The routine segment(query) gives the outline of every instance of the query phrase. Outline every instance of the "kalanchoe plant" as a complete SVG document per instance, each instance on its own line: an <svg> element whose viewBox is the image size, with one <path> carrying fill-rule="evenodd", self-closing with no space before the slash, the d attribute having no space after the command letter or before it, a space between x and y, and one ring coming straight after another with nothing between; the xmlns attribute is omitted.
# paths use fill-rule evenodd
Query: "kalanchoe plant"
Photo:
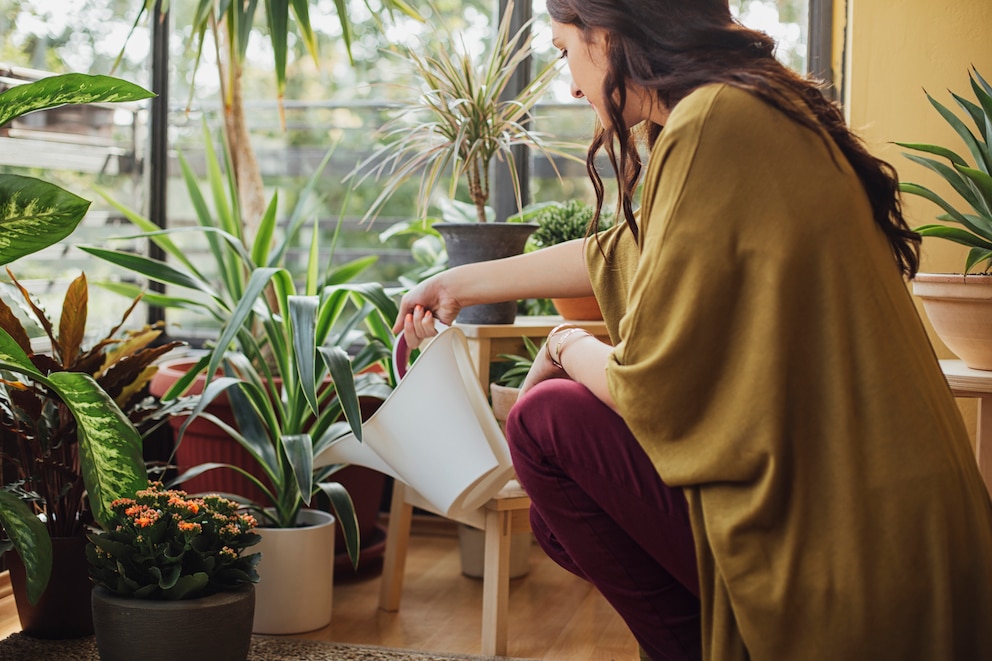
<svg viewBox="0 0 992 661"><path fill-rule="evenodd" d="M927 93L927 98L942 117L956 132L970 152L973 164L952 150L942 146L912 143L895 143L905 148L937 157L906 154L907 158L939 174L968 205L970 210L962 211L930 189L914 183L901 183L900 189L904 192L924 197L941 207L946 212L936 218L941 221L954 224L927 224L914 229L923 236L939 237L970 247L964 268L966 273L980 266L987 273L992 267L992 145L992 87L974 68L968 75L977 103L951 92L954 99L977 129L977 134L968 127L967 123Z"/></svg>
<svg viewBox="0 0 992 661"><path fill-rule="evenodd" d="M257 553L244 555L245 549L257 543L261 537L253 531L257 523L251 515L240 512L235 502L216 495L192 498L185 491L165 489L160 483L153 483L132 498L119 499L112 504L113 516L106 532L90 535L86 550L91 576L95 583L119 595L145 599L176 600L194 598L236 589L259 579L255 568L261 556Z"/></svg>

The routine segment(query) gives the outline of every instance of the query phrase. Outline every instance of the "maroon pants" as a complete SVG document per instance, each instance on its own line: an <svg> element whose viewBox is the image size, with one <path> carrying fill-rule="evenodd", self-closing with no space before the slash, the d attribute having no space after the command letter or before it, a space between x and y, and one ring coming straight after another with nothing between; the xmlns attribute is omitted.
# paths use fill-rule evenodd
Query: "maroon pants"
<svg viewBox="0 0 992 661"><path fill-rule="evenodd" d="M582 386L565 378L540 383L516 403L507 422L507 435L517 476L533 502L530 514L533 533L543 549L559 565L594 584L625 621L643 649L653 661L699 659L701 644L699 590L693 538L683 491L664 485L653 465L621 418Z"/></svg>

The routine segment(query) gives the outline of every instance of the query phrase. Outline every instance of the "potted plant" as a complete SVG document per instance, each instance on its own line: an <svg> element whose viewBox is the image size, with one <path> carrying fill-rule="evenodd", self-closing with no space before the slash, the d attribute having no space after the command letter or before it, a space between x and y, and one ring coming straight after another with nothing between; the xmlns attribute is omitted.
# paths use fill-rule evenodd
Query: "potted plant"
<svg viewBox="0 0 992 661"><path fill-rule="evenodd" d="M575 199L564 202L551 202L536 206L535 211L529 218L531 222L537 223L538 227L528 240L527 249L537 249L569 241L586 237L594 215L594 208L589 204ZM572 298L557 298L552 300L555 309L565 320L595 320L602 319L602 314L595 296ZM609 223L601 218L597 232L609 228Z"/></svg>
<svg viewBox="0 0 992 661"><path fill-rule="evenodd" d="M944 146L912 143L896 143L901 146L927 155L905 154L909 159L937 173L968 206L962 210L925 186L906 182L899 184L903 192L923 197L938 205L945 212L937 217L941 224L927 224L914 229L925 237L937 237L969 247L963 274L917 274L913 283L914 294L922 299L925 310L938 335L952 351L973 369L992 370L992 278L989 273L992 262L992 152L990 145L992 118L992 86L975 70L971 70L969 78L976 102L952 93L953 97L966 116L964 121L927 93L928 100L966 145L972 162ZM965 120L970 120L978 130L973 133Z"/></svg>
<svg viewBox="0 0 992 661"><path fill-rule="evenodd" d="M18 555L10 559L11 578L23 632L37 637L68 637L92 633L89 603L89 587L83 553L86 526L92 525L78 435L79 422L59 392L46 383L22 372L23 378L8 378L0 389L0 433L4 439L0 463L11 480L6 484L39 516L52 540L54 558L54 582L41 598L32 602L28 597L25 567ZM88 375L139 433L153 429L168 411L160 402L148 396L144 389L157 369L153 363L181 343L173 342L152 346L162 331L156 326L124 331L123 326L138 302L137 298L106 336L88 343L84 341L88 307L86 275L79 275L67 288L59 325L54 324L7 268L20 302L0 296L0 327L18 347L33 367L50 379L57 375ZM33 341L11 306L25 310L45 333L44 341Z"/></svg>
<svg viewBox="0 0 992 661"><path fill-rule="evenodd" d="M543 67L526 87L514 96L506 93L511 80L530 64L533 51L528 22L511 36L512 1L505 10L490 48L481 60L473 59L463 36L450 35L435 48L408 46L398 52L419 82L415 96L383 129L383 143L348 176L359 182L372 175L385 178L381 192L365 213L371 220L404 182L419 176L419 193L416 200L416 218L427 218L437 187L451 169L448 197L454 200L459 182L464 177L474 214L455 222L434 223L432 228L444 237L449 266L504 257L520 253L535 225L524 223L489 222L488 208L490 171L495 158L515 172L514 146L533 147L553 161L554 156L576 157L529 127L530 116L558 71L554 61ZM464 307L457 318L464 323L511 323L515 316L516 302ZM519 182L514 178L514 191L521 206Z"/></svg>
<svg viewBox="0 0 992 661"><path fill-rule="evenodd" d="M73 605L46 591L50 582L58 587L69 580L62 576L80 572L79 562L67 570L61 559L53 563L53 545L49 530L64 529L80 531L81 513L86 504L96 524L106 523L112 500L131 494L146 483L139 432L102 385L89 373L65 368L77 359L86 318L85 313L65 316L58 336L67 342L58 346L64 365L47 356L35 354L25 331L7 310L0 325L0 367L6 374L0 386L0 415L5 461L14 460L21 479L0 489L0 524L6 537L0 546L0 552L13 549L14 585L23 584L24 598L17 599L19 608L55 617L25 628L42 635L57 637L80 635L88 627L87 606L81 619L68 616ZM50 246L71 234L89 208L89 202L47 181L11 174L0 175L0 266ZM0 126L27 113L72 103L135 101L153 96L150 92L129 82L106 76L63 74L12 87L0 94ZM23 436L19 432L34 426L42 433ZM59 451L72 461L59 461Z"/></svg>
<svg viewBox="0 0 992 661"><path fill-rule="evenodd" d="M342 466L313 469L313 457L351 428L361 432L361 398L384 399L392 388L387 376L366 370L390 357L392 321L397 313L396 304L379 283L350 283L371 260L356 261L319 274L316 223L302 291L282 262L287 247L305 218L300 205L290 218L286 235L276 242L277 194L269 205L255 238L250 244L240 230L237 201L230 167L222 172L207 140L210 188L232 196L215 202L226 214L211 215L187 162L180 160L199 213L200 227L159 231L132 209L120 209L173 259L167 263L119 251L85 247L86 251L181 292L154 297L156 304L193 306L224 323L209 351L162 396L170 401L180 396L203 374L201 402L179 428L177 442L181 450L189 427L198 416L209 419L247 452L251 466L212 460L186 469L176 480L186 482L211 471L228 469L246 478L260 495L253 504L261 523L263 561L256 596L255 631L259 633L291 633L324 627L331 618L331 582L334 530L322 513L311 508L318 493L325 495L335 512L350 559L356 563L360 552L360 535L349 493L333 477ZM179 232L196 232L210 242L220 280L212 279L169 238ZM292 541L281 552L269 552L266 546L283 532L298 536L301 517L312 523L310 533L331 535L329 547L313 554L306 543ZM208 406L223 394L230 400L233 420L226 421L209 413ZM308 572L291 554L307 553L323 566L324 578ZM277 578L275 562L284 562L295 578ZM306 606L304 592L310 592L315 604ZM316 186L318 170L307 187Z"/></svg>
<svg viewBox="0 0 992 661"><path fill-rule="evenodd" d="M129 661L138 657L149 661L180 659L211 661L244 661L251 643L255 583L259 578L255 568L261 556L257 553L245 555L245 550L259 542L255 518L239 511L237 503L213 494L198 499L178 490L166 490L161 483L153 483L130 498L120 498L113 503L111 519L106 531L89 535L86 555L93 580L92 607L97 647L102 661Z"/></svg>

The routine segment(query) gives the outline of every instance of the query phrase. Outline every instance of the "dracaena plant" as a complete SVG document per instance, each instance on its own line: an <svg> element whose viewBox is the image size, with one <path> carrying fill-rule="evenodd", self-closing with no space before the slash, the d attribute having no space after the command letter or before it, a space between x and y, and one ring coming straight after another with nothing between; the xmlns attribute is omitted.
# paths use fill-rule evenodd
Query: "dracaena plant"
<svg viewBox="0 0 992 661"><path fill-rule="evenodd" d="M0 386L7 392L31 384L48 389L75 421L77 455L89 504L97 523L107 522L110 503L116 498L131 495L147 481L142 460L140 435L106 391L88 374L68 371L44 372L33 363L29 346L0 327L0 369L6 385ZM48 247L70 235L87 212L90 202L47 181L13 174L0 174L0 266ZM68 104L137 101L154 95L141 87L113 77L66 73L15 86L0 93L0 126L31 112ZM28 599L34 604L45 590L51 573L52 551L48 530L22 496L24 492L8 485L0 493L0 523L6 538L0 546L0 552L13 548L25 565ZM4 416L13 415L12 409L1 406Z"/></svg>
<svg viewBox="0 0 992 661"><path fill-rule="evenodd" d="M895 143L901 146L926 155L906 154L907 158L940 175L968 207L963 209L926 187L919 184L904 182L899 185L903 192L920 196L935 203L946 212L936 217L942 224L927 224L914 229L923 236L937 237L969 247L965 265L965 274L979 267L987 273L992 267L992 147L992 87L974 68L969 74L970 85L975 97L973 101L952 92L952 96L964 114L964 120L927 93L928 100L946 122L951 126L967 148L971 161L948 148L937 145L913 143ZM969 121L975 127L974 131L968 126Z"/></svg>
<svg viewBox="0 0 992 661"><path fill-rule="evenodd" d="M426 217L435 190L451 170L448 196L454 199L458 184L463 176L479 222L487 222L486 207L490 192L489 175L493 159L505 160L511 172L516 172L514 147L520 145L535 149L554 163L554 156L576 159L569 145L558 143L530 128L531 114L558 72L555 60L544 66L523 90L512 96L506 94L509 85L520 70L529 65L534 54L529 21L511 36L512 1L507 6L492 44L480 61L472 56L463 36L450 35L434 49L418 45L401 48L396 54L409 66L415 96L382 130L383 145L356 167L349 177L360 182L369 176L384 177L382 191L367 210L366 218L374 217L390 197L409 179L419 177L417 217ZM520 207L520 182L513 178L514 191Z"/></svg>
<svg viewBox="0 0 992 661"><path fill-rule="evenodd" d="M285 265L285 253L302 229L306 199L316 185L322 165L308 183L280 238L277 231L277 193L272 199L253 240L238 233L240 209L228 156L222 165L206 133L208 188L214 194L212 211L189 164L180 160L199 223L196 227L159 230L137 212L120 205L120 210L169 256L168 263L108 248L82 247L87 252L167 286L169 294L148 295L150 302L167 307L192 307L223 324L208 353L164 397L179 397L200 373L208 375L208 383L187 424L198 415L208 417L251 453L259 470L227 466L251 479L264 492L267 501L254 504L261 523L291 528L300 509L310 503L318 492L326 493L339 518L350 555L356 561L359 540L353 507L347 492L330 478L341 466L313 468L314 457L350 429L361 434L360 397L386 398L392 385L376 373L359 374L374 364L389 360L392 343L391 324L397 313L395 302L379 283L352 282L375 258L359 260L320 272L317 229L315 221L305 273L295 275ZM201 235L210 246L213 261L210 271L194 262L171 239L182 232ZM229 426L206 411L210 402L224 391L231 400L237 426ZM186 480L222 465L206 464L188 470L176 480ZM130 288L118 285L117 290L130 293Z"/></svg>

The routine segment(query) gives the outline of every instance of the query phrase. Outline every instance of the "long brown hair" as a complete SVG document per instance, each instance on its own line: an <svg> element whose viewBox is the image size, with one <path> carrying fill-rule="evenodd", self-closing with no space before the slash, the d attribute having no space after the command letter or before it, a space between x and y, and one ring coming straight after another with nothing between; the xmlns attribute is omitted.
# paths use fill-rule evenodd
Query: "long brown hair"
<svg viewBox="0 0 992 661"><path fill-rule="evenodd" d="M619 180L617 216L622 217L636 238L638 230L633 213L633 198L642 168L636 136L624 122L622 113L626 98L626 81L655 91L660 102L670 109L695 89L710 83L723 83L749 90L800 124L829 134L859 176L871 204L874 220L888 238L899 267L906 276L913 277L919 267L920 236L910 229L902 214L895 168L870 154L859 137L849 130L839 107L824 96L818 83L795 73L774 58L775 43L768 35L742 26L732 16L725 0L547 0L547 10L554 21L575 26L586 34L595 27L606 32L608 64L602 90L611 126L598 128L587 153L587 169L597 197L597 213L590 226L596 228L604 200L604 184L594 165L595 156L604 149ZM663 128L653 123L647 126L647 144L652 147ZM815 120L791 99L800 98Z"/></svg>

